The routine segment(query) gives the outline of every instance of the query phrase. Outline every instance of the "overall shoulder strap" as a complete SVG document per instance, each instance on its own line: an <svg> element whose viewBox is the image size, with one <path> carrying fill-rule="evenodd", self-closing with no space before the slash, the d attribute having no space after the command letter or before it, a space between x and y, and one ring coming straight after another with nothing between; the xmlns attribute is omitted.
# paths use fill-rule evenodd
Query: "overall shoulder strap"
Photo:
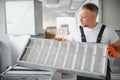
<svg viewBox="0 0 120 80"><path fill-rule="evenodd" d="M100 43L101 41L102 35L104 30L106 26L107 25L102 25L102 26L99 33L97 37L97 39L96 43Z"/></svg>
<svg viewBox="0 0 120 80"><path fill-rule="evenodd" d="M78 27L80 28L81 36L81 40L82 42L86 42L86 39L83 28L82 26Z"/></svg>

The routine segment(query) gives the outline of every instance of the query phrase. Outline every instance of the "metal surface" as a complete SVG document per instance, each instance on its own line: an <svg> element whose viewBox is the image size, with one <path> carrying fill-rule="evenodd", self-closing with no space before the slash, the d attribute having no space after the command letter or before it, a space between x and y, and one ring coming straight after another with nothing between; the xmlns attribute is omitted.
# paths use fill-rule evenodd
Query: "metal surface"
<svg viewBox="0 0 120 80"><path fill-rule="evenodd" d="M30 38L30 39L27 46L26 46L24 51L22 55L19 57L18 62L19 65L22 65L39 69L50 70L54 70L67 73L79 75L84 76L97 78L104 79L106 75L107 57L106 45L93 43L86 43L63 41L58 42L58 41L44 39L36 38Z"/></svg>
<svg viewBox="0 0 120 80"><path fill-rule="evenodd" d="M35 69L28 68L17 66L13 67L9 67L6 71L1 74L1 80L52 80L52 74L54 73L47 71L43 71Z"/></svg>

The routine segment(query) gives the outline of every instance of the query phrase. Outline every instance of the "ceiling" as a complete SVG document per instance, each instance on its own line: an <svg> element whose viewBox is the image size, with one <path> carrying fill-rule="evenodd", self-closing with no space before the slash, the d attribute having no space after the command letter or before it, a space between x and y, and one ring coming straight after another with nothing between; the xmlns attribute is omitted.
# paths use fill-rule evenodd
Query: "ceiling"
<svg viewBox="0 0 120 80"><path fill-rule="evenodd" d="M41 1L43 4L43 11L46 15L46 11L48 14L51 13L49 14L54 13L58 13L56 14L60 13L62 15L66 14L73 15L77 9L79 9L81 5L87 1L90 1L88 0L38 0ZM3 1L23 1L21 0L0 0Z"/></svg>
<svg viewBox="0 0 120 80"><path fill-rule="evenodd" d="M90 0L38 0L41 1L43 4L43 9L46 10L47 9L51 11L63 11L74 12L78 9L79 9L82 4L88 1L92 1ZM0 0L1 1L23 1L21 0Z"/></svg>
<svg viewBox="0 0 120 80"><path fill-rule="evenodd" d="M75 10L79 8L83 3L87 1L88 0L39 0L42 1L44 6L50 9L59 10L57 9L62 10Z"/></svg>
<svg viewBox="0 0 120 80"><path fill-rule="evenodd" d="M43 4L43 11L44 15L47 15L48 17L52 16L59 17L64 16L68 16L72 17L75 16L75 11L80 8L81 5L87 1L89 0L38 0L41 1Z"/></svg>

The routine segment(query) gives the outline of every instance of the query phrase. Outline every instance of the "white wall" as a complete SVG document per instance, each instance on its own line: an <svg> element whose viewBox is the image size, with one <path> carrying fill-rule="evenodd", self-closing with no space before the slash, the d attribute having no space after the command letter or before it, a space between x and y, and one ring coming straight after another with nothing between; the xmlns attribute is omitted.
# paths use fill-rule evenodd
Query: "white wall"
<svg viewBox="0 0 120 80"><path fill-rule="evenodd" d="M4 8L4 2L2 1L0 1L0 39L2 52L0 54L0 58L1 56L0 60L2 61L2 65L1 63L0 66L2 66L2 71L4 71L11 63L11 62L10 58L11 60L10 55L10 48L9 35L5 34L5 19L4 15L5 17Z"/></svg>
<svg viewBox="0 0 120 80"><path fill-rule="evenodd" d="M103 23L105 23L105 24L110 26L111 27L115 30L120 30L120 0L102 0L103 2L102 1L103 5Z"/></svg>

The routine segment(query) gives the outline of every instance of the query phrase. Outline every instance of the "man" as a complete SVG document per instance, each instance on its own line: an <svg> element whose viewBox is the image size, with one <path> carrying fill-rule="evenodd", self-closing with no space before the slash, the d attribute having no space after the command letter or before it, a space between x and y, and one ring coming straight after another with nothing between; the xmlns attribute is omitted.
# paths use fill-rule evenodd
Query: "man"
<svg viewBox="0 0 120 80"><path fill-rule="evenodd" d="M83 5L80 12L80 18L81 26L79 28L72 32L71 33L68 38L68 40L72 40L82 42L93 42L107 44L111 44L114 49L117 49L115 50L120 51L120 40L118 36L115 32L115 31L109 28L109 27L98 22L96 22L96 20L98 12L98 8L95 4L91 3L86 3L88 4ZM78 75L77 80L100 80L98 79L86 78L81 76L79 76ZM108 65L107 72L106 80L111 80L110 71L109 67Z"/></svg>

